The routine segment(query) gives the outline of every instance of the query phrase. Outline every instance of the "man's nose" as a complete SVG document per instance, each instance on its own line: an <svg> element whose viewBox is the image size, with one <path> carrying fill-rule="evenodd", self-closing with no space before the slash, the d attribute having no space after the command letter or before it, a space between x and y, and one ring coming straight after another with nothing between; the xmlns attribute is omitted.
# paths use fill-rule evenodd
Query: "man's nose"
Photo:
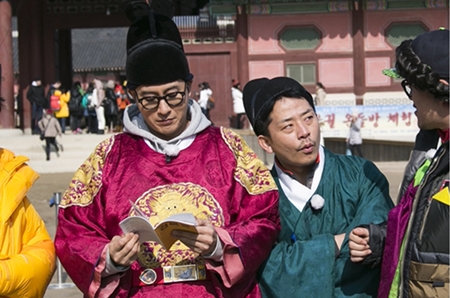
<svg viewBox="0 0 450 298"><path fill-rule="evenodd" d="M172 109L168 104L166 101L166 100L163 99L159 101L158 110L157 110L159 114L165 114L170 113L171 109Z"/></svg>
<svg viewBox="0 0 450 298"><path fill-rule="evenodd" d="M310 132L309 128L305 123L301 122L300 121L297 127L297 135L298 139L304 138L309 136Z"/></svg>

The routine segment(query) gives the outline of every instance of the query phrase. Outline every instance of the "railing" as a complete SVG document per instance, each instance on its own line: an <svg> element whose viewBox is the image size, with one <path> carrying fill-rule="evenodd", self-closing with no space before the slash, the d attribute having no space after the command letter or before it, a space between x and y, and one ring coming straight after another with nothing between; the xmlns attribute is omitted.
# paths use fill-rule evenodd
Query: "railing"
<svg viewBox="0 0 450 298"><path fill-rule="evenodd" d="M180 31L183 42L187 43L188 40L194 43L198 42L199 43L226 42L233 42L235 38L235 22L232 17L222 16L212 16L208 17L196 16L177 16L173 19Z"/></svg>

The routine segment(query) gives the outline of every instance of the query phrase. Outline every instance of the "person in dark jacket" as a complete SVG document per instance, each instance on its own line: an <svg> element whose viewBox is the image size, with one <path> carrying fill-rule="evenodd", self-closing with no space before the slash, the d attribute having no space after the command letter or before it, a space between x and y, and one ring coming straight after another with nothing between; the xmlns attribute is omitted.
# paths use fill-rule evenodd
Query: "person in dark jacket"
<svg viewBox="0 0 450 298"><path fill-rule="evenodd" d="M76 81L73 85L70 91L70 99L68 104L70 115L70 125L71 129L74 134L82 134L81 125L81 120L83 116L84 112L82 105L82 100L84 92L83 91L80 82Z"/></svg>
<svg viewBox="0 0 450 298"><path fill-rule="evenodd" d="M93 82L90 82L84 94L82 101L82 106L84 110L84 116L86 120L86 123L87 129L86 133L97 134L98 128L97 118L94 105L93 106L92 100L94 88L94 86Z"/></svg>
<svg viewBox="0 0 450 298"><path fill-rule="evenodd" d="M381 263L381 279L378 297L449 297L449 204L450 200L449 191L449 122L450 118L449 105L449 30L437 30L421 34L413 40L404 40L396 50L396 68L382 72L392 77L404 79L401 84L406 94L413 102L418 120L418 125L421 130L416 139L416 146L406 170L400 200L397 206L390 212L387 223L376 225L371 224L354 229L351 234L349 243L352 262L360 262L372 266L377 266ZM431 149L424 153L432 144L436 144L436 130L443 144L436 150ZM416 168L414 176L410 172ZM420 167L417 161L421 161Z"/></svg>
<svg viewBox="0 0 450 298"><path fill-rule="evenodd" d="M46 99L44 89L42 83L40 79L35 79L32 83L27 92L27 98L31 105L32 117L31 126L32 134L41 134L37 123L42 118L43 114L43 110L46 106Z"/></svg>
<svg viewBox="0 0 450 298"><path fill-rule="evenodd" d="M113 132L114 131L117 124L118 113L119 113L117 102L117 98L115 93L114 91L115 85L113 80L109 80L106 84L105 93L105 98L103 102L105 116L106 122L106 127L109 132Z"/></svg>

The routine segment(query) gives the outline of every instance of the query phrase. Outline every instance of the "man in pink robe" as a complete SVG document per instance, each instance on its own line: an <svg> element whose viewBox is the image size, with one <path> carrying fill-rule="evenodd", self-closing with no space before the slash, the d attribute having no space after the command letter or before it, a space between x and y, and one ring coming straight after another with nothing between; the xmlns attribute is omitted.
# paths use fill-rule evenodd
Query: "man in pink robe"
<svg viewBox="0 0 450 298"><path fill-rule="evenodd" d="M199 105L188 97L193 77L190 73L177 28L166 12L168 1L153 1L151 11L145 1L126 1L126 14L133 22L127 37L128 54L126 67L129 92L137 102L126 109L124 117L124 132L101 142L76 173L60 204L59 223L55 240L57 254L68 274L86 297L260 297L260 292L255 277L257 269L268 256L279 231L278 191L269 171L239 135L228 129L213 127L202 113ZM171 233L177 240L171 248L166 249L156 242L139 243L139 235L132 233L123 234L119 226L120 221L136 213L130 201L140 209L153 225L176 213L191 213L196 217L198 234L179 231Z"/></svg>

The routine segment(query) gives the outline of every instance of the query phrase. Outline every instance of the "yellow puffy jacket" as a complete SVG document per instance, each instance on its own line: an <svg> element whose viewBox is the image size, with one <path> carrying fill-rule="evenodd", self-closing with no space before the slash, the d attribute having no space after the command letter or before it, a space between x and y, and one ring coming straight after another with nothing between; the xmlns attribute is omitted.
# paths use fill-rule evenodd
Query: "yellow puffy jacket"
<svg viewBox="0 0 450 298"><path fill-rule="evenodd" d="M55 117L58 118L65 118L69 117L69 112L68 103L70 99L70 91L69 91L65 93L61 93L61 91L57 90L55 91L55 95L59 95L60 97L60 110L55 112Z"/></svg>
<svg viewBox="0 0 450 298"><path fill-rule="evenodd" d="M26 194L34 182L38 179L39 175L26 164L28 158L21 156L15 157L13 153L0 147L0 258L0 297L43 297L47 286L51 279L55 269L55 251L53 243L42 220L27 198Z"/></svg>

